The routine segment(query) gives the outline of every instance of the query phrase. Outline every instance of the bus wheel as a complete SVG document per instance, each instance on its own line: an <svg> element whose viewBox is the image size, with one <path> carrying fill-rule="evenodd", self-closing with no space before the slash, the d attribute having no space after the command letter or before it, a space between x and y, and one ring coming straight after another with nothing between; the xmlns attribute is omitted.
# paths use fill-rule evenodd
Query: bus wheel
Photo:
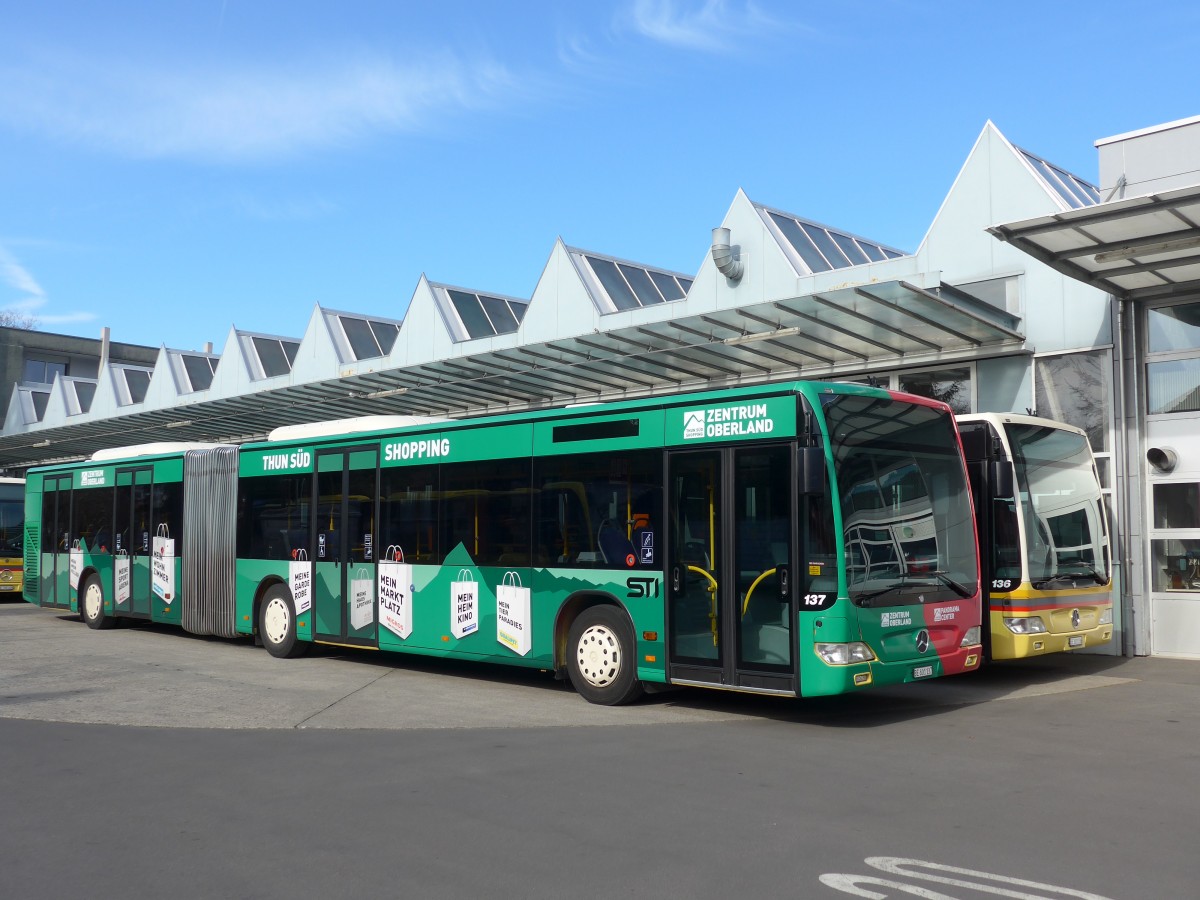
<svg viewBox="0 0 1200 900"><path fill-rule="evenodd" d="M106 614L103 603L103 590L98 575L92 574L85 579L79 593L79 609L82 620L92 629L106 629L112 627L115 623L115 618Z"/></svg>
<svg viewBox="0 0 1200 900"><path fill-rule="evenodd" d="M643 689L636 672L636 648L631 626L623 612L611 606L596 606L585 610L576 618L571 627L568 640L568 668L571 681L578 693L590 702L603 705L618 705L628 703L641 696Z"/></svg>
<svg viewBox="0 0 1200 900"><path fill-rule="evenodd" d="M271 655L280 658L292 658L300 655L308 649L308 643L299 640L297 635L296 620L290 593L286 587L279 583L268 589L261 603L259 614L259 634L263 644Z"/></svg>

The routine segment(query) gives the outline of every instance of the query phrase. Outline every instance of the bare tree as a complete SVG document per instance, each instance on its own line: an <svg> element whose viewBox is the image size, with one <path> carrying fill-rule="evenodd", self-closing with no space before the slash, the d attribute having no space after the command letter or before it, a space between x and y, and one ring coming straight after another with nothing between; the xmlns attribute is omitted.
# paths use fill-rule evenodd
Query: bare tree
<svg viewBox="0 0 1200 900"><path fill-rule="evenodd" d="M27 313L9 309L10 310L0 310L0 326L28 330L37 330L39 323L35 317Z"/></svg>

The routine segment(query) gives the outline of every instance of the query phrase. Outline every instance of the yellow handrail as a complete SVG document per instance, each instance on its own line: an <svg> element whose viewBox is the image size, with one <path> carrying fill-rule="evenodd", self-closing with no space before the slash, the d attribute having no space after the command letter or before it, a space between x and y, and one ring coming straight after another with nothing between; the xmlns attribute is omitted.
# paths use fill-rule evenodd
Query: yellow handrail
<svg viewBox="0 0 1200 900"><path fill-rule="evenodd" d="M743 617L747 614L750 599L754 590L762 580L777 572L778 567L775 567L762 573L753 581L746 594L743 605L742 615Z"/></svg>
<svg viewBox="0 0 1200 900"><path fill-rule="evenodd" d="M689 571L697 573L706 577L710 583L708 590L711 596L711 610L709 614L711 631L712 630L714 646L718 645L717 606L717 597L718 585L717 581L713 575L705 569L688 564L686 568Z"/></svg>

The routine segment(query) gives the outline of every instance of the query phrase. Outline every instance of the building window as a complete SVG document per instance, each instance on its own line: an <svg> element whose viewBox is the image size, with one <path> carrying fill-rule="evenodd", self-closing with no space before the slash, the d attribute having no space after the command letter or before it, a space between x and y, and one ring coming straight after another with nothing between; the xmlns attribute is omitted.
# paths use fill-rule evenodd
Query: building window
<svg viewBox="0 0 1200 900"><path fill-rule="evenodd" d="M56 376L65 375L67 366L65 362L31 358L26 358L24 362L23 383L52 384Z"/></svg>
<svg viewBox="0 0 1200 900"><path fill-rule="evenodd" d="M972 372L969 366L917 372L901 372L898 377L898 390L937 400L947 403L955 414L966 414L972 412Z"/></svg>
<svg viewBox="0 0 1200 900"><path fill-rule="evenodd" d="M1200 412L1200 306L1200 302L1193 301L1173 305L1147 309L1146 340L1147 360L1146 373L1148 414L1155 415Z"/></svg>
<svg viewBox="0 0 1200 900"><path fill-rule="evenodd" d="M1110 369L1108 351L1090 351L1036 358L1034 362L1034 401L1037 415L1081 428L1085 431L1094 454L1110 454L1111 396L1108 373Z"/></svg>

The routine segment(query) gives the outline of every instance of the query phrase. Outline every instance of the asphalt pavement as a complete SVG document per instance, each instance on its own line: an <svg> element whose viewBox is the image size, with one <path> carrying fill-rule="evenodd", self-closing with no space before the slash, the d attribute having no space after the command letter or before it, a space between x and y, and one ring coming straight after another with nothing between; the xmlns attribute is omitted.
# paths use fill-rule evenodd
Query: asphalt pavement
<svg viewBox="0 0 1200 900"><path fill-rule="evenodd" d="M1164 898L1200 896L1200 859L1194 850L1200 764L1200 661L1061 655L936 681L819 700L786 700L690 689L654 695L615 710L588 704L548 673L327 648L296 660L276 660L251 642L200 638L156 624L92 632L71 616L18 603L0 605L0 898L156 896L187 897L757 897Z"/></svg>

